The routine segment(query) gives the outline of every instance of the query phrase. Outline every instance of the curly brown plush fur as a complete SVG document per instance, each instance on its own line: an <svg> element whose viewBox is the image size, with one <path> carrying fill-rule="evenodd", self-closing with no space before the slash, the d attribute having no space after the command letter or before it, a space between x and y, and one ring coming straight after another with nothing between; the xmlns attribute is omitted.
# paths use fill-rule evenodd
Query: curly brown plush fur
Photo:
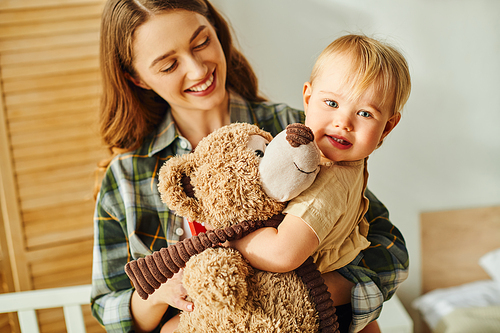
<svg viewBox="0 0 500 333"><path fill-rule="evenodd" d="M255 153L247 148L248 138L252 135L258 135L270 142L273 138L270 134L253 125L240 123L226 126L215 131L200 142L193 153L173 158L166 162L160 171L159 191L162 199L170 208L175 207L176 214L193 221L208 221L214 229L224 228L229 225L252 220L266 220L284 209L285 204L269 198L262 189L258 168L260 160ZM194 190L194 197L187 196L182 185L182 179L185 175L189 177Z"/></svg>
<svg viewBox="0 0 500 333"><path fill-rule="evenodd" d="M198 301L193 312L181 314L181 323L178 328L178 332L314 332L318 331L316 311L308 297L308 290L295 273L278 274L259 271L252 268L239 252L233 249L221 248L215 248L206 251L190 260L186 266L184 279L188 282L186 288L189 295Z"/></svg>

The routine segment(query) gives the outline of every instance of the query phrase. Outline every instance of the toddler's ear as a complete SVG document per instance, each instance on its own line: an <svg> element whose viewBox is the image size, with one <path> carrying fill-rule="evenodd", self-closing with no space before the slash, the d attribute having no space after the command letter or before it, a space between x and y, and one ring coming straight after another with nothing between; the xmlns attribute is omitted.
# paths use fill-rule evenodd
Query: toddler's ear
<svg viewBox="0 0 500 333"><path fill-rule="evenodd" d="M396 126L399 122L401 118L401 114L400 113L396 113L398 114L394 115L387 121L386 125L382 134L381 140L383 140Z"/></svg>
<svg viewBox="0 0 500 333"><path fill-rule="evenodd" d="M309 103L309 102L312 92L312 87L310 82L305 82L303 88L303 101L304 111L307 115L307 111Z"/></svg>

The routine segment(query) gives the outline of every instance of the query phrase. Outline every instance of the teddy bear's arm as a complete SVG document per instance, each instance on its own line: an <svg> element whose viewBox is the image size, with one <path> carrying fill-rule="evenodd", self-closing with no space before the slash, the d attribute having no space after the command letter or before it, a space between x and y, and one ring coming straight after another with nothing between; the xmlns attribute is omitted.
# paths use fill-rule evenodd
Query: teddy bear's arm
<svg viewBox="0 0 500 333"><path fill-rule="evenodd" d="M299 267L295 271L296 273L301 279L309 291L310 295L315 303L319 318L319 328L322 333L338 333L339 324L337 321L336 309L333 305L330 292L328 292L328 288L325 283L312 257L308 257L308 259Z"/></svg>
<svg viewBox="0 0 500 333"><path fill-rule="evenodd" d="M134 260L126 264L125 271L131 280L139 296L143 299L145 299L176 273L185 266L186 262L194 255L202 252L206 249L223 243L227 241L239 239L260 228L265 227L277 227L284 216L280 214L278 214L265 221L247 221L221 229L210 230L205 233L201 233L197 235L155 252L145 257Z"/></svg>

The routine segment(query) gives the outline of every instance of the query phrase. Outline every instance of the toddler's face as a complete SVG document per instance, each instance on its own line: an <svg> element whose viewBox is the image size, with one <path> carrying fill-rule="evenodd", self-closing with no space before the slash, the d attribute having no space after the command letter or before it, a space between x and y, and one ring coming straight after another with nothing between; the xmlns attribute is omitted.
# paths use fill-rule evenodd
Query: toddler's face
<svg viewBox="0 0 500 333"><path fill-rule="evenodd" d="M350 88L351 84L344 84L345 82L349 83L350 67L349 59L344 56L337 56L325 63L321 72L314 80L313 86L308 82L304 85L303 98L306 115L305 124L311 128L314 133L316 142L323 155L331 161L355 161L365 158L373 152L379 143L396 125L399 121L400 115L392 116L390 111L391 101L383 103L379 88L375 84L371 86L355 99L350 98L351 93Z"/></svg>

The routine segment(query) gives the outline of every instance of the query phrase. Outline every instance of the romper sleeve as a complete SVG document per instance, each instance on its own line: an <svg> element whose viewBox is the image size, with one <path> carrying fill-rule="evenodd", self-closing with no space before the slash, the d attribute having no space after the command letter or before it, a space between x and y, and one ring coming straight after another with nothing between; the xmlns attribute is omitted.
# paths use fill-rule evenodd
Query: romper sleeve
<svg viewBox="0 0 500 333"><path fill-rule="evenodd" d="M383 302L390 299L400 285L408 276L409 258L404 239L401 233L389 220L389 213L385 206L367 189L365 193L370 202L366 217L370 225L367 238L371 243L370 247L362 251L362 258L358 265L352 263L339 269L338 272L347 279L355 284L351 292L351 301L353 316L350 332L357 332L372 321L378 318L382 309Z"/></svg>
<svg viewBox="0 0 500 333"><path fill-rule="evenodd" d="M129 258L128 243L125 226L120 221L120 216L125 216L123 203L119 194L119 190L109 169L97 200L94 217L94 238L91 306L93 316L103 325L107 332L128 332L133 330L133 322L130 310L130 301L133 290L129 279L123 269Z"/></svg>

